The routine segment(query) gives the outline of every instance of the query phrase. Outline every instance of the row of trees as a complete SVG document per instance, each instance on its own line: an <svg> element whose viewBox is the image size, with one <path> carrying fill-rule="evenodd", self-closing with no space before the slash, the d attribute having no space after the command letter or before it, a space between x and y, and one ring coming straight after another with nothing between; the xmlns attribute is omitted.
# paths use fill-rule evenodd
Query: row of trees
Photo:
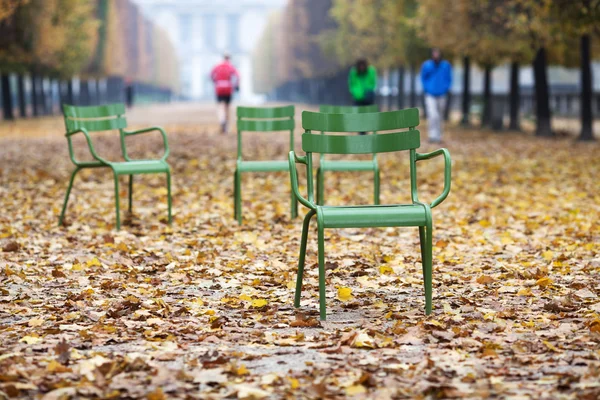
<svg viewBox="0 0 600 400"><path fill-rule="evenodd" d="M45 102L34 97L46 95L40 88L43 77L67 81L71 92L72 76L79 76L87 86L87 79L118 75L126 81L135 81L177 90L179 82L176 53L166 34L144 18L136 6L129 0L0 0L0 67L3 98L9 101L9 74L18 74L20 96L23 89L23 76L29 75L32 85L32 104Z"/></svg>
<svg viewBox="0 0 600 400"><path fill-rule="evenodd" d="M366 57L381 70L397 68L402 78L407 68L411 71L411 92L414 92L414 75L421 63L429 56L431 47L439 47L450 60L461 60L464 67L463 90L463 124L469 124L471 63L477 63L484 71L484 101L482 125L491 124L492 69L501 64L511 63L510 92L510 129L519 129L519 70L522 65L531 64L534 72L537 136L552 136L549 89L547 70L549 64L581 68L581 97L582 127L580 139L593 140L591 100L592 93L591 64L592 45L596 45L600 29L600 0L317 0L296 0L291 2L265 33L259 53L269 48L269 65L278 65L278 61L285 59L278 71L268 71L275 79L275 85L291 80L306 78L327 74L333 69L347 66L360 57ZM404 79L400 79L399 93L404 93Z"/></svg>

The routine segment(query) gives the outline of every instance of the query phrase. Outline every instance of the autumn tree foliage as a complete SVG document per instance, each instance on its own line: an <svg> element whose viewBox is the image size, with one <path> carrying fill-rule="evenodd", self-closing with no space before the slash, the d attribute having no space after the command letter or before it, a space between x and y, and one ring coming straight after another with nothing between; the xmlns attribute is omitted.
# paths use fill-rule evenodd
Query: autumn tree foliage
<svg viewBox="0 0 600 400"><path fill-rule="evenodd" d="M131 0L0 0L0 68L2 76L4 115L10 119L12 112L8 73L19 73L19 87L21 102L23 97L23 74L31 76L34 115L37 115L37 94L44 96L44 91L40 89L42 75L65 80L77 75L85 78L107 76L119 76L124 78L176 89L179 83L176 52L166 33L160 30L143 16L136 5Z"/></svg>

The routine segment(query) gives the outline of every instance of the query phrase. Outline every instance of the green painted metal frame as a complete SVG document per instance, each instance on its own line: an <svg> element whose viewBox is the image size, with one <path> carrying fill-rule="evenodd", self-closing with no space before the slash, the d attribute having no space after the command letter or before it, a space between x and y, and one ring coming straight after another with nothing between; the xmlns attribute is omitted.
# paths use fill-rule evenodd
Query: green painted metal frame
<svg viewBox="0 0 600 400"><path fill-rule="evenodd" d="M380 173L376 154L372 154L372 161L358 160L325 160L325 154L321 153L319 160L319 167L317 170L317 204L324 205L324 183L325 179L324 174L325 171L373 171L374 175L374 193L373 198L374 204L380 204ZM320 113L340 114L345 114L349 113L356 114L371 113L378 112L380 108L376 105L362 106L344 106L322 105L318 108Z"/></svg>
<svg viewBox="0 0 600 400"><path fill-rule="evenodd" d="M422 154L415 152L420 146L420 132L415 129L419 124L418 108L379 113L353 114L331 114L302 112L302 124L305 131L302 138L305 156L297 156L292 150L289 154L290 176L292 188L298 201L309 209L304 219L301 241L294 306L299 307L300 303L309 224L313 216L317 215L320 319L326 320L324 228L359 227L415 226L419 228L420 244L423 270L426 314L430 314L432 310L432 220L431 209L443 202L450 192L451 184L451 159L447 149L441 149L428 153ZM411 198L413 204L403 205L335 206L323 206L315 202L313 183L313 153L350 154L361 154L408 151L410 155ZM429 204L419 201L417 187L417 161L432 159L442 155L445 163L444 172L444 188L442 194ZM307 198L303 197L299 191L296 163L305 164L307 173ZM311 131L332 132L380 131L398 131L391 133L359 136L312 134Z"/></svg>
<svg viewBox="0 0 600 400"><path fill-rule="evenodd" d="M126 131L127 124L125 116L125 106L121 104L112 104L100 106L90 106L80 107L64 104L63 109L70 158L76 167L71 176L59 220L59 226L63 225L64 217L75 176L80 170L88 168L109 168L113 171L114 181L116 216L116 227L118 231L121 226L119 192L119 175L129 175L128 193L129 211L132 211L133 189L133 176L137 174L160 173L165 173L167 178L168 206L168 223L172 224L171 174L169 165L166 160L170 152L166 133L161 127L152 127L134 131ZM141 134L158 131L163 138L164 154L160 159L136 160L130 158L126 146L126 137ZM89 131L119 130L122 155L126 162L115 162L109 161L99 156L95 150ZM82 162L76 159L72 143L72 137L77 134L84 135L90 152L95 161Z"/></svg>
<svg viewBox="0 0 600 400"><path fill-rule="evenodd" d="M244 161L242 158L242 132L266 132L289 131L290 139L290 151L294 151L295 107L292 105L288 106L263 108L253 107L237 107L237 155L236 168L234 174L234 218L242 225L241 178L242 173L249 172L264 172L289 171L289 164L285 159L279 160L255 161ZM298 204L293 191L291 191L291 217L296 219L298 210Z"/></svg>

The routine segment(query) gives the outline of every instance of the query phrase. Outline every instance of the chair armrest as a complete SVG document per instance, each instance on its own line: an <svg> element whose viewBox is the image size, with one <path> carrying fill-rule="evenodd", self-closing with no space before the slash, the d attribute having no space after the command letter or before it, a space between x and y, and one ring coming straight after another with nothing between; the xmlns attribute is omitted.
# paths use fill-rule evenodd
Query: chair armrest
<svg viewBox="0 0 600 400"><path fill-rule="evenodd" d="M74 151L72 146L71 137L76 134L81 133L83 134L86 140L90 152L94 158L104 164L108 165L111 163L104 159L97 154L93 146L91 138L88 133L86 129L82 128L66 133L65 135L68 141L69 147L69 154L71 159L75 165L79 165L79 161L75 159Z"/></svg>
<svg viewBox="0 0 600 400"><path fill-rule="evenodd" d="M292 190L299 202L309 209L316 210L316 205L306 199L300 194L298 186L298 180L297 173L296 162L306 164L305 158L297 157L293 151L289 151L289 169L290 173L291 183Z"/></svg>
<svg viewBox="0 0 600 400"><path fill-rule="evenodd" d="M450 154L448 150L444 148L428 153L421 154L416 152L416 161L427 160L438 156L443 155L445 164L444 169L444 188L442 194L433 201L429 207L434 208L445 200L449 193L451 188L451 161Z"/></svg>
<svg viewBox="0 0 600 400"><path fill-rule="evenodd" d="M123 156L127 161L131 161L130 157L128 156L125 141L125 137L130 136L156 131L160 132L162 136L163 140L164 153L162 157L161 156L161 161L166 160L170 152L166 133L163 128L159 127L151 127L133 131L128 131L122 130L122 148Z"/></svg>

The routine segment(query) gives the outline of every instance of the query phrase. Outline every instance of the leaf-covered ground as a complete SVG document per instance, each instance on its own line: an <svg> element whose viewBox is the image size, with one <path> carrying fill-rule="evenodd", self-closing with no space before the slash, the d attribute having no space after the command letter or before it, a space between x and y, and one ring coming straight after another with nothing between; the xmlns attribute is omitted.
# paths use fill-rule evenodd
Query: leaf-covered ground
<svg viewBox="0 0 600 400"><path fill-rule="evenodd" d="M59 118L2 126L0 144L0 397L89 398L341 398L352 395L361 398L568 398L597 399L600 395L600 145L574 143L571 139L541 140L522 134L496 134L450 128L444 139L453 156L453 187L449 199L434 210L434 312L426 318L416 228L326 230L328 321L318 322L316 227L311 230L302 307L295 311L292 304L302 218L289 219L289 183L286 174L248 174L243 177L244 225L238 226L232 218L232 180L235 152L235 135L219 136L209 109L179 107L134 111L136 125L163 121L169 132L173 178L174 224L167 226L165 177L145 175L135 179L134 214L126 217L127 183L122 179L121 199L127 224L119 233L114 230L113 178L107 170L86 171L76 178L64 229L56 226L71 167ZM368 173L328 173L326 182L328 204L369 203L373 180ZM383 204L410 201L407 154L380 156ZM262 134L246 137L247 157L266 158L286 153L287 137ZM442 163L438 160L419 164L420 198L432 200L441 191ZM118 155L118 138L112 133L95 136L102 155ZM131 142L137 155L160 154L159 137ZM78 141L77 150L83 155L86 146ZM435 149L423 140L422 151Z"/></svg>

